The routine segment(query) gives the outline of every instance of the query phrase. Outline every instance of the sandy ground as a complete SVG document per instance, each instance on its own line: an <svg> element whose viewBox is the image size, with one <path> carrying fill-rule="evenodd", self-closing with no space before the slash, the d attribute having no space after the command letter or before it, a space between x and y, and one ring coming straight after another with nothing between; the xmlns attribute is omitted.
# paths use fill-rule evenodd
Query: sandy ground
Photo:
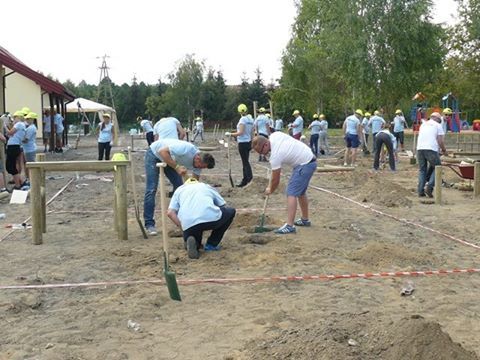
<svg viewBox="0 0 480 360"><path fill-rule="evenodd" d="M406 278L400 277L322 281L180 285L183 302L171 301L164 285L107 286L92 288L23 290L0 290L0 359L381 359L476 359L480 353L480 302L480 273ZM283 275L309 275L467 268L479 268L480 251L429 231L391 219L319 190L309 189L312 228L299 228L296 235L251 234L259 221L267 172L264 164L252 153L255 181L245 189L231 189L228 182L226 152L221 148L213 152L218 164L216 168L205 172L205 182L216 185L229 204L240 209L235 222L225 238L221 252L202 254L200 260L188 260L179 237L170 238L172 266L180 279L264 277ZM30 230L18 230L8 236L7 223L19 223L29 216L29 205L0 205L8 217L0 222L0 285L73 283L126 280L153 280L162 278L161 236L143 239L135 221L129 183L129 241L118 241L113 230L113 184L107 174L83 173L48 207L47 228L43 245L32 246ZM397 174L386 171L371 173L372 158L360 157L361 166L353 172L315 174L310 184L345 196L402 219L408 219L480 246L478 216L479 200L474 200L472 193L448 188L443 189L444 206L421 203L415 194L417 170L402 156ZM94 139L82 138L78 150L70 150L63 154L48 154L48 160L96 159ZM266 225L282 225L285 219L285 198L282 191L270 196ZM47 199L57 192L75 173L49 173L53 178L47 181ZM143 152L134 152L137 187L142 203L144 187ZM239 182L241 170L238 152L233 149L233 177ZM411 296L401 296L400 291L410 280L416 289ZM447 182L459 182L458 176L449 171L444 174ZM124 138L116 152L125 148L130 142ZM140 325L138 330L126 326L130 320ZM338 147L342 139L330 139ZM135 142L140 150L144 143Z"/></svg>

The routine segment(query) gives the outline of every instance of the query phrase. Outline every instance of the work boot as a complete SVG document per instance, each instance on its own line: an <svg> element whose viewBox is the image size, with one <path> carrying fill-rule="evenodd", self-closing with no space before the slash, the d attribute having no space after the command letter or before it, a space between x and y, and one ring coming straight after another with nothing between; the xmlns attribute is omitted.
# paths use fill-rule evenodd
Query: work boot
<svg viewBox="0 0 480 360"><path fill-rule="evenodd" d="M191 236L189 236L186 241L187 251L188 257L191 259L198 259L200 255L198 250L197 243L195 237Z"/></svg>

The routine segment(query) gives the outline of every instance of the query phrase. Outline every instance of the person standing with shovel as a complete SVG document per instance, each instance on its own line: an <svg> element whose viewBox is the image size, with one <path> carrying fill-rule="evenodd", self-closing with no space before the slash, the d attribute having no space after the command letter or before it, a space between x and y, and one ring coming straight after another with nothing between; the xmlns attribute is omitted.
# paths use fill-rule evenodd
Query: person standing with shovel
<svg viewBox="0 0 480 360"><path fill-rule="evenodd" d="M272 172L270 182L268 186L265 190L265 195L269 195L277 189L280 181L282 166L287 165L291 166L293 169L287 188L287 222L281 227L273 232L280 234L296 233L296 226L311 226L308 209L308 199L306 193L310 180L317 167L316 158L312 153L311 149L305 144L281 132L275 132L267 139L261 136L254 137L252 145L255 151L262 155L266 155L270 152L270 161ZM297 205L297 201L300 206L301 212L301 218L295 220Z"/></svg>

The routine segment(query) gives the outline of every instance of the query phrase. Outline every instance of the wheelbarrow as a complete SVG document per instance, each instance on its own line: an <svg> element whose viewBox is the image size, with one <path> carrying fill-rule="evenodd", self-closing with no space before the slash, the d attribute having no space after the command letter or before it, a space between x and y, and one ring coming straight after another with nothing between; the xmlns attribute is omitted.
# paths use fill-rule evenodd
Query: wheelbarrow
<svg viewBox="0 0 480 360"><path fill-rule="evenodd" d="M454 164L444 163L443 166L445 166L449 168L456 173L459 177L463 179L474 180L474 165L472 164Z"/></svg>

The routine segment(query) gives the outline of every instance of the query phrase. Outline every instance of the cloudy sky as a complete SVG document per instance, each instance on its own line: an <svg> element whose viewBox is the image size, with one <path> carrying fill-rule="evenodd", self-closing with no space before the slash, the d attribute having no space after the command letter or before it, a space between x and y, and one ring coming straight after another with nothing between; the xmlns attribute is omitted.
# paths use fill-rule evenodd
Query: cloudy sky
<svg viewBox="0 0 480 360"><path fill-rule="evenodd" d="M138 80L155 84L160 77L164 78L186 54L195 54L196 60L204 60L206 65L223 71L228 84L239 84L243 72L252 80L256 68L260 67L267 82L280 76L280 57L289 39L296 12L293 0L119 0L115 1L97 0L84 0L77 2L58 0L9 0L2 3L2 29L0 33L0 44L32 69L52 75L61 81L69 79L77 83L83 79L92 84L99 83L101 56L108 53L109 75L116 84L131 83L134 74ZM455 12L454 0L434 0L436 8L432 15L436 22L449 22Z"/></svg>

